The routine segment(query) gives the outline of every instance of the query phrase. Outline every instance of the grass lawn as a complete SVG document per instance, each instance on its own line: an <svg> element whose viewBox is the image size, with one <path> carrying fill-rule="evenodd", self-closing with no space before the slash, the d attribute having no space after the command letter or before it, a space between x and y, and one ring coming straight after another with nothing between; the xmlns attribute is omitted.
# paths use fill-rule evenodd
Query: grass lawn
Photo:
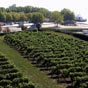
<svg viewBox="0 0 88 88"><path fill-rule="evenodd" d="M34 83L38 85L37 86L36 88L63 88L65 87L60 87L59 84L58 84L51 79L49 78L48 77L44 72L38 70L40 69L37 68L28 61L25 59L21 57L23 56L20 56L18 52L15 50L11 48L3 42L3 37L0 37L0 52L4 53L7 57L10 57L8 58L10 62L16 66L19 70L21 73L22 71L22 74Z"/></svg>

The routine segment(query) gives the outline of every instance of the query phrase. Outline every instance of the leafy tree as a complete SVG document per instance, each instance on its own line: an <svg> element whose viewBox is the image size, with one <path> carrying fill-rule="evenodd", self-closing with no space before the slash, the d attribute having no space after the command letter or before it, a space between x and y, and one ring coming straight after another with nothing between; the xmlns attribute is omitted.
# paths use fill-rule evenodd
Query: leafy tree
<svg viewBox="0 0 88 88"><path fill-rule="evenodd" d="M6 13L6 22L10 22L14 19L13 18L11 13Z"/></svg>
<svg viewBox="0 0 88 88"><path fill-rule="evenodd" d="M44 21L44 17L47 18L51 19L52 20L56 23L59 24L57 23L62 23L63 21L63 17L64 19L64 21L74 21L75 20L75 16L73 12L68 9L63 9L61 12L61 13L57 11L51 12L44 8L40 8L31 6L27 6L23 7L12 7L6 8L0 7L0 20L1 22L10 21L15 21L13 22L19 21L23 21L28 20L33 22L34 23L38 22L42 23ZM40 15L41 13L42 15L43 16Z"/></svg>
<svg viewBox="0 0 88 88"><path fill-rule="evenodd" d="M42 8L40 8L39 11L41 13L45 16L43 17L49 18L51 14L51 12L46 9Z"/></svg>
<svg viewBox="0 0 88 88"><path fill-rule="evenodd" d="M25 13L21 12L22 13L19 13L20 18L19 16L19 21L23 21L27 20L27 15L26 17Z"/></svg>
<svg viewBox="0 0 88 88"><path fill-rule="evenodd" d="M19 21L20 17L19 13L13 12L11 12L12 18L14 22Z"/></svg>
<svg viewBox="0 0 88 88"><path fill-rule="evenodd" d="M33 22L36 26L38 30L39 32L41 27L41 23L43 23L44 19L44 17L42 13L40 13L36 12L38 13L33 13L32 15L31 22Z"/></svg>
<svg viewBox="0 0 88 88"><path fill-rule="evenodd" d="M27 13L26 16L28 21L30 21L32 17L32 13Z"/></svg>
<svg viewBox="0 0 88 88"><path fill-rule="evenodd" d="M42 13L38 13L37 11L37 13L33 13L32 15L31 22L36 23L34 24L39 23L43 23L44 19L44 17Z"/></svg>
<svg viewBox="0 0 88 88"><path fill-rule="evenodd" d="M59 24L57 23L62 23L63 21L63 16L59 13L61 12L55 11L51 13L51 20L56 23Z"/></svg>
<svg viewBox="0 0 88 88"><path fill-rule="evenodd" d="M61 12L62 16L63 14L64 20L65 21L74 21L75 20L75 16L73 12L68 9L64 8Z"/></svg>
<svg viewBox="0 0 88 88"><path fill-rule="evenodd" d="M27 13L32 12L33 7L31 6L25 6L24 9L24 13Z"/></svg>
<svg viewBox="0 0 88 88"><path fill-rule="evenodd" d="M0 12L0 20L1 22L5 22L6 20L6 16L4 12Z"/></svg>

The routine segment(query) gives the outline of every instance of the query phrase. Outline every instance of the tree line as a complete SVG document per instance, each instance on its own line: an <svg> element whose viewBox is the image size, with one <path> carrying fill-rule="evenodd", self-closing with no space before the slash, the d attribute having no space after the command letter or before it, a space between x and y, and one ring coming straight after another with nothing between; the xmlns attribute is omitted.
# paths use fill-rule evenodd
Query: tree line
<svg viewBox="0 0 88 88"><path fill-rule="evenodd" d="M73 12L70 10L65 8L60 11L49 11L48 9L35 7L30 6L26 6L24 7L12 7L6 8L0 7L0 22L14 22L23 21L27 21L35 23L36 22L40 22L40 23L44 22L45 18L47 18L51 21L57 23L62 23L66 21L74 21L75 20L75 16L74 12Z"/></svg>

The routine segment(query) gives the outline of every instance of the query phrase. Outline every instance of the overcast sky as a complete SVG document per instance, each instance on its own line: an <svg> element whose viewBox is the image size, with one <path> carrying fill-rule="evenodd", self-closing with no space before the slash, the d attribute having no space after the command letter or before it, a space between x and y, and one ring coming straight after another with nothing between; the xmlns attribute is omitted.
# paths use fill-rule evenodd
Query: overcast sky
<svg viewBox="0 0 88 88"><path fill-rule="evenodd" d="M79 14L85 18L88 18L88 0L0 0L0 7L8 7L13 4L16 4L18 6L23 6L30 5L31 6L42 7L46 8L51 11L58 10L59 11L63 9L63 8L67 8L70 9L70 10L75 12L75 14Z"/></svg>

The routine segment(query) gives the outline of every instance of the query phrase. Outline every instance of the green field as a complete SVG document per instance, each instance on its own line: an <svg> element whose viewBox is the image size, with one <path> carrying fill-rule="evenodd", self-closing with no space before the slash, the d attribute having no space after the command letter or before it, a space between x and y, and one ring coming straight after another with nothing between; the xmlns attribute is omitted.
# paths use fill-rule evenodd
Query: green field
<svg viewBox="0 0 88 88"><path fill-rule="evenodd" d="M22 56L23 56L30 59L29 60L35 63L41 69L45 69L49 71L48 73L52 78L56 78L56 81L57 79L59 83L63 83L66 86L72 88L88 88L88 42L86 42L82 40L72 37L72 36L60 33L50 32L33 32L25 31L18 33L17 33L10 35L5 36L4 41L10 46L11 46L20 52L21 52Z"/></svg>
<svg viewBox="0 0 88 88"><path fill-rule="evenodd" d="M3 37L4 36L0 37L0 52L4 53L8 58L9 56L9 61L16 66L23 75L25 77L32 81L33 83L37 85L36 88L63 88L65 87L60 87L59 84L58 84L51 79L47 77L47 75L43 72L41 71L33 65L30 63L32 62L30 62L25 59L20 55L19 54L16 50L14 50L3 42Z"/></svg>

